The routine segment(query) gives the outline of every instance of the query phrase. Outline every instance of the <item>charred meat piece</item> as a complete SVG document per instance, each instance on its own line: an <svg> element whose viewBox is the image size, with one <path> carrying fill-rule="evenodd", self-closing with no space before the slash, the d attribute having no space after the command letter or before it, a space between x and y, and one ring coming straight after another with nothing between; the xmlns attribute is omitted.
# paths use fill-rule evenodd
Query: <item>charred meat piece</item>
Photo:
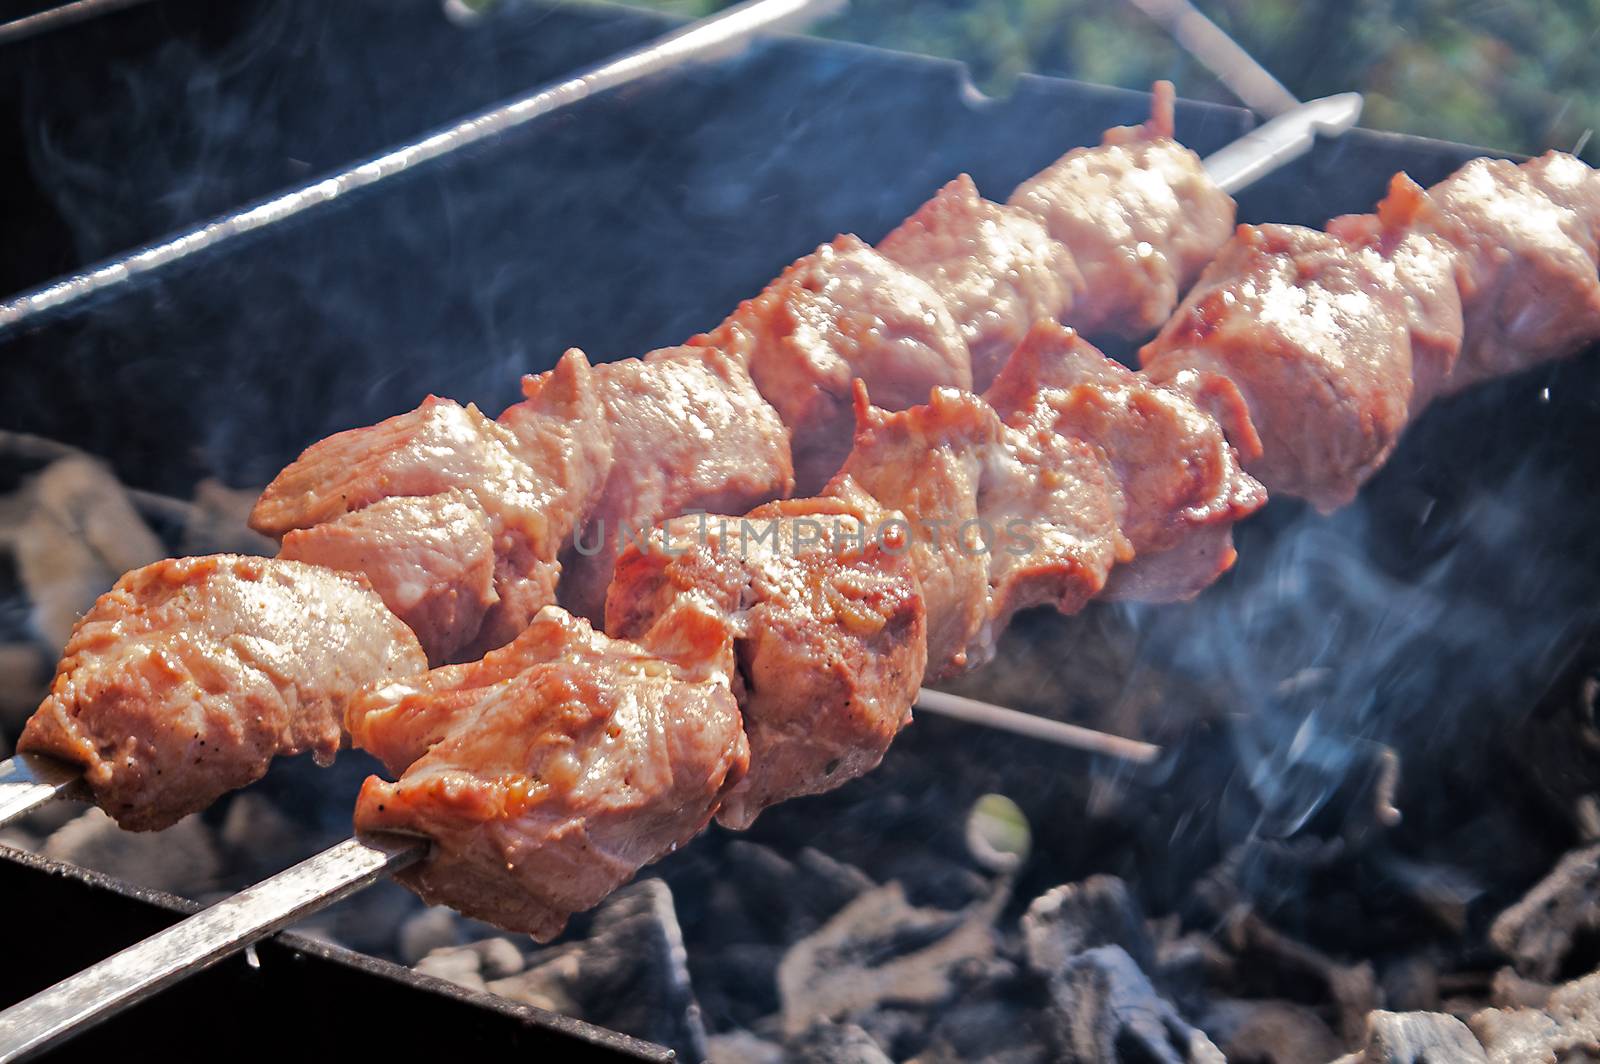
<svg viewBox="0 0 1600 1064"><path fill-rule="evenodd" d="M791 434L797 492L813 495L838 468L850 446L853 380L864 380L879 403L897 410L921 401L934 386L971 387L971 361L962 332L942 297L925 281L853 236L842 236L791 265L756 298L743 302L715 331L692 339L691 344L718 347L744 361L760 393L775 407Z"/></svg>
<svg viewBox="0 0 1600 1064"><path fill-rule="evenodd" d="M1108 130L1101 147L1076 149L1019 186L1007 202L1039 218L1051 236L1071 251L1084 285L1072 308L1071 323L1083 332L1139 336L1157 328L1232 232L1235 212L1233 200L1210 180L1197 155L1173 140L1173 86L1164 82L1156 86L1152 117L1145 125Z"/></svg>
<svg viewBox="0 0 1600 1064"><path fill-rule="evenodd" d="M1154 381L1179 385L1226 378L1242 393L1263 452L1246 466L1270 490L1296 495L1328 512L1350 501L1363 482L1388 458L1410 418L1413 380L1407 304L1391 264L1328 233L1296 226L1242 226L1171 320L1140 354L1146 372Z"/></svg>
<svg viewBox="0 0 1600 1064"><path fill-rule="evenodd" d="M551 372L524 380L525 401L509 409L498 424L474 408L431 396L415 410L370 427L344 431L315 444L268 485L252 514L252 526L274 537L339 519L382 500L399 497L425 498L457 492L469 497L483 516L494 550L494 596L471 643L479 652L512 637L544 605L554 600L559 548L584 515L611 462L611 434L592 371L580 352L570 351ZM466 537L459 556L445 561L425 552L413 556L432 564L409 578L423 585L447 573L476 574L477 536ZM475 597L475 587L452 588L432 583L421 593L425 598ZM468 641L452 632L441 646L429 646L436 658L449 656ZM407 582L392 570L374 578L380 589ZM372 555L379 566L397 562L393 550Z"/></svg>
<svg viewBox="0 0 1600 1064"><path fill-rule="evenodd" d="M988 615L988 550L978 524L978 498L988 452L1000 432L1000 421L979 397L953 389L935 389L927 403L897 412L871 406L864 391L859 393L855 444L839 475L887 508L903 513L908 523L909 556L927 607L927 661L931 676L956 674L985 660L973 650L983 644Z"/></svg>
<svg viewBox="0 0 1600 1064"><path fill-rule="evenodd" d="M48 696L27 725L17 749L52 756L83 767L97 802L125 828L145 831L165 827L263 775L272 757L310 751L326 763L340 746L346 700L363 686L423 672L427 662L415 638L361 578L295 562L221 555L162 561L128 573L94 605L72 634Z"/></svg>
<svg viewBox="0 0 1600 1064"><path fill-rule="evenodd" d="M1228 381L1190 382L1189 390L1165 387L1105 357L1070 329L1042 322L1031 331L986 396L1008 425L1037 439L1058 435L1080 440L1100 455L1117 490L1115 559L1132 561L1113 572L1106 593L1112 597L1162 601L1191 597L1232 564L1231 526L1266 503L1262 486L1241 470L1238 456L1224 429L1253 449L1250 421L1238 396Z"/></svg>
<svg viewBox="0 0 1600 1064"><path fill-rule="evenodd" d="M1004 361L1036 319L1066 320L1084 283L1069 248L1049 235L1040 219L1020 209L983 200L969 176L962 175L948 184L877 245L878 251L920 277L941 294L965 340L971 358L972 386L979 391L990 383Z"/></svg>
<svg viewBox="0 0 1600 1064"><path fill-rule="evenodd" d="M500 599L494 588L496 559L489 521L473 497L455 488L438 495L393 497L307 529L294 529L284 536L280 558L364 575L391 610L412 629L433 664L447 662L475 641L485 616Z"/></svg>
<svg viewBox="0 0 1600 1064"><path fill-rule="evenodd" d="M472 664L449 666L406 681L378 685L353 702L348 717L353 741L381 757L398 781L368 778L358 798L355 820L359 830L425 833L434 843L430 858L399 877L429 901L547 940L560 932L571 914L589 908L652 861L687 841L703 828L747 764L748 749L726 676L676 666L630 642L608 638L555 607L548 607L513 642ZM726 657L725 632L715 618L678 611L674 622L700 629L677 642L701 642L713 661Z"/></svg>
<svg viewBox="0 0 1600 1064"><path fill-rule="evenodd" d="M645 357L601 365L595 369L612 435L615 460L581 531L564 547L561 601L566 609L599 624L616 559L626 542L642 540L658 522L692 510L739 512L791 491L793 480L787 433L772 406L757 391L742 363L715 349L680 347L655 351Z"/></svg>
<svg viewBox="0 0 1600 1064"><path fill-rule="evenodd" d="M1593 170L1571 156L1553 152L1519 166L1504 160L1475 159L1426 192L1433 209L1420 213L1412 225L1441 238L1458 252L1457 274L1465 321L1465 339L1460 365L1451 383L1453 389L1571 354L1600 336L1600 279L1597 274L1596 220L1600 213L1600 181Z"/></svg>
<svg viewBox="0 0 1600 1064"><path fill-rule="evenodd" d="M843 490L838 497L771 503L741 518L701 515L668 521L644 547L630 547L620 560L607 604L607 629L672 657L673 611L686 602L699 603L725 622L732 636L735 685L750 746L750 772L726 797L717 818L728 827L747 828L763 808L788 798L829 790L874 768L909 716L926 663L925 615L898 518L858 491Z"/></svg>

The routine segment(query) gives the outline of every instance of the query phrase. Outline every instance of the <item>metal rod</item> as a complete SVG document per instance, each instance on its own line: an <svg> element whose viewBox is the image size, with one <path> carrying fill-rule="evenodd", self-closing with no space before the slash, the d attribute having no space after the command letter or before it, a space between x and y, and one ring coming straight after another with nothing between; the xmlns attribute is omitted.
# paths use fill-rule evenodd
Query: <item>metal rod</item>
<svg viewBox="0 0 1600 1064"><path fill-rule="evenodd" d="M1092 753L1114 757L1141 764L1151 763L1161 756L1162 748L1156 745L1122 737L944 692L924 688L919 691L917 706L944 717L1041 740Z"/></svg>
<svg viewBox="0 0 1600 1064"><path fill-rule="evenodd" d="M1205 168L1214 181L1227 192L1234 193L1310 151L1318 135L1337 136L1352 128L1360 115L1364 100L1360 93L1344 93L1311 101L1266 123L1204 159Z"/></svg>
<svg viewBox="0 0 1600 1064"><path fill-rule="evenodd" d="M17 754L13 758L0 762L0 828L57 798L87 798L86 789L82 783L81 771L75 767L37 755Z"/></svg>
<svg viewBox="0 0 1600 1064"><path fill-rule="evenodd" d="M1245 105L1257 113L1271 117L1289 112L1299 105L1297 98L1250 54L1188 0L1130 0L1133 4L1170 34L1180 46L1206 68Z"/></svg>
<svg viewBox="0 0 1600 1064"><path fill-rule="evenodd" d="M142 3L148 0L75 0L70 3L0 24L0 45L9 44L105 14Z"/></svg>
<svg viewBox="0 0 1600 1064"><path fill-rule="evenodd" d="M400 836L355 836L279 874L219 902L0 1013L0 1064L26 1059L151 996L176 981L200 971L293 922L351 894L385 874L416 862L428 852L426 840Z"/></svg>
<svg viewBox="0 0 1600 1064"><path fill-rule="evenodd" d="M124 256L102 262L0 304L0 333L35 314L66 306L187 257L344 198L356 192L603 92L673 68L690 60L720 57L758 33L783 29L842 10L845 0L749 0L561 81L466 118L414 142L375 156L350 168L212 220Z"/></svg>

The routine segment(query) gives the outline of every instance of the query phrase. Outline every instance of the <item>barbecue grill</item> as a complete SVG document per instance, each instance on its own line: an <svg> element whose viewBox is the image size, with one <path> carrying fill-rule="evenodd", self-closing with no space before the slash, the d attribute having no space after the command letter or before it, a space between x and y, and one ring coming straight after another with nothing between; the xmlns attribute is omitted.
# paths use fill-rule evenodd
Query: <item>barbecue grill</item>
<svg viewBox="0 0 1600 1064"><path fill-rule="evenodd" d="M7 255L0 267L0 361L9 387L4 426L101 455L130 486L179 496L217 472L242 485L264 482L309 440L407 408L425 390L500 406L520 373L547 369L565 345L581 342L595 358L622 357L710 327L756 284L836 230L875 239L960 170L997 195L1072 145L1144 116L1143 94L1030 77L1002 100L977 94L960 65L836 43L776 38L582 101L331 202L81 296L32 298L65 276L375 153L672 29L672 22L631 10L517 6L456 24L434 2L216 5L164 0L8 46L0 98L25 121L5 181ZM1448 755L1420 740L1424 719L1385 738L1405 746L1411 794L1432 774L1459 794L1475 770L1494 771L1486 737L1534 705L1562 704L1585 673L1600 564L1580 541L1600 520L1588 494L1596 368L1587 357L1455 399L1420 425L1354 518L1334 520L1320 541L1291 504L1242 529L1240 571L1177 620L1149 610L1032 622L1022 641L1035 659L1101 625L1127 652L1123 680L1164 656L1197 676L1196 690L1256 695L1264 745L1299 693L1265 693L1232 672L1249 664L1208 634L1239 626L1250 595L1287 564L1275 541L1300 545L1344 579L1339 562L1370 546L1390 587L1424 587L1428 606L1536 599L1540 639L1506 646L1509 671L1489 693L1497 709L1471 724L1454 715ZM111 1020L72 1050L146 1045L162 1056L236 1042L237 1001L257 1017L328 1015L325 1031L366 1049L558 1049L620 1059L665 1059L665 1050L601 1029L457 989L388 964L286 933ZM823 849L863 861L883 842L860 827L894 793L920 795L947 772L964 798L1004 789L1030 814L1038 849L1072 865L1128 818L1080 832L1060 753L930 720L910 732L880 773L844 791L770 813L753 837L780 841L804 821ZM7 912L51 915L9 922L15 956L0 997L6 1005L170 922L192 905L8 850L0 874ZM1240 220L1310 223L1371 207L1396 169L1432 183L1484 149L1354 129L1240 193ZM1162 825L1177 821L1184 795L1211 795L1224 822L1270 804L1231 774L1252 758L1211 730L1169 724L1179 752L1150 770L1067 761L1097 787L1136 793ZM1337 764L1298 765L1274 795L1282 834L1341 832L1325 819L1362 802L1336 790L1380 785L1343 746ZM265 127L216 158L150 116L225 60L235 72L206 84L206 112ZM1182 102L1177 117L1183 140L1205 155L1255 126L1241 109ZM1559 506L1560 521L1509 587L1489 568L1525 527L1502 510ZM1439 693L1464 699L1475 693L1439 663L1376 693L1370 710ZM1150 901L1176 905L1182 885L1219 856L1218 836L1169 856ZM1486 553L1469 566L1435 532L1493 518L1510 524L1476 541ZM417 1019L387 1032L337 1019L350 1002ZM690 883L730 845L722 839L665 864ZM1018 687L1002 701L1049 711L1063 692ZM252 1051L281 1056L304 1035L264 1029ZM1026 871L1015 895L1027 899L1061 878L1046 867ZM136 149L193 164L184 174L135 162ZM1578 770L1551 785L1558 803L1584 791ZM1521 859L1542 870L1553 842L1542 840ZM1329 918L1294 906L1307 928ZM1423 803L1417 821L1449 824Z"/></svg>

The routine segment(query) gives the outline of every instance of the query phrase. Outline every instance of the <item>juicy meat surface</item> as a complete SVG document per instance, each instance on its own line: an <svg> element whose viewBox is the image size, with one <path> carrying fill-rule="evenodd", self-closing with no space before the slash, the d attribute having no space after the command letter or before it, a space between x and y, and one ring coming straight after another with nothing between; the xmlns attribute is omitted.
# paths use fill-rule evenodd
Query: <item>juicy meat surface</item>
<svg viewBox="0 0 1600 1064"><path fill-rule="evenodd" d="M48 696L28 723L17 747L81 765L97 802L125 828L144 831L165 827L263 775L273 757L311 751L324 763L333 757L341 742L343 709L349 696L367 684L422 673L427 662L415 638L360 578L297 562L221 555L161 561L126 574L81 620L67 645Z"/></svg>
<svg viewBox="0 0 1600 1064"><path fill-rule="evenodd" d="M489 520L471 496L454 488L438 496L385 498L356 512L285 534L279 557L364 575L389 609L412 629L432 663L449 661L475 640L486 614L499 601L494 585L496 559Z"/></svg>
<svg viewBox="0 0 1600 1064"><path fill-rule="evenodd" d="M596 367L613 439L614 463L582 529L565 549L561 601L567 610L600 623L615 561L625 543L643 538L658 522L695 509L717 512L739 512L792 490L793 478L787 434L773 407L764 400L741 363L716 349L681 347Z"/></svg>
<svg viewBox="0 0 1600 1064"><path fill-rule="evenodd" d="M857 491L840 497L776 502L741 517L683 517L670 522L644 547L633 546L622 556L607 604L607 629L669 654L662 625L684 601L699 603L726 623L732 638L733 674L750 746L750 772L725 798L717 819L728 827L747 828L765 807L792 797L829 790L874 768L909 716L926 665L925 612L895 518Z"/></svg>
<svg viewBox="0 0 1600 1064"><path fill-rule="evenodd" d="M872 406L863 391L859 393L855 444L839 475L870 496L883 508L903 513L908 523L909 557L927 607L927 668L932 676L952 675L982 662L973 652L987 621L989 550L977 528L979 490L988 452L1001 429L992 409L970 392L937 388L927 403L897 412Z"/></svg>
<svg viewBox="0 0 1600 1064"><path fill-rule="evenodd" d="M1475 159L1426 192L1432 208L1418 213L1413 226L1436 235L1457 250L1457 276L1467 332L1460 365L1450 385L1455 388L1571 354L1600 336L1600 278L1597 274L1596 220L1600 218L1600 180L1593 170L1571 156L1553 152L1520 166L1504 160Z"/></svg>
<svg viewBox="0 0 1600 1064"><path fill-rule="evenodd" d="M405 681L376 685L353 702L347 714L353 742L379 756L398 780L368 779L360 792L354 817L358 830L419 832L434 840L426 861L398 875L425 899L546 941L561 931L570 915L594 905L643 867L695 836L747 765L748 748L726 676L683 669L628 641L610 639L555 607L548 607L515 640L475 663L445 667ZM713 619L700 618L713 632L721 630Z"/></svg>
<svg viewBox="0 0 1600 1064"><path fill-rule="evenodd" d="M1076 149L1019 186L1007 202L1039 218L1053 238L1069 248L1084 283L1072 307L1071 323L1083 332L1138 336L1152 331L1167 318L1178 299L1227 240L1233 229L1235 206L1231 198L1211 181L1196 154L1173 140L1173 98L1170 84L1158 84L1151 120L1144 125L1110 130L1100 147Z"/></svg>
<svg viewBox="0 0 1600 1064"><path fill-rule="evenodd" d="M775 407L791 435L797 493L813 495L837 469L850 448L853 380L864 379L878 403L897 409L921 402L935 386L971 387L971 361L964 338L942 296L920 278L853 236L842 236L791 265L756 298L743 302L715 331L692 339L691 344L717 347L745 361L760 393Z"/></svg>
<svg viewBox="0 0 1600 1064"><path fill-rule="evenodd" d="M1393 278L1403 301L1412 355L1413 392L1410 405L1412 417L1442 392L1455 371L1461 353L1464 324L1461 294L1457 282L1458 255L1452 246L1420 224L1434 210L1425 190L1404 174L1396 174L1391 182L1389 193L1375 214L1346 216L1330 220L1326 230L1366 255L1375 255L1393 266Z"/></svg>
<svg viewBox="0 0 1600 1064"><path fill-rule="evenodd" d="M1051 237L1039 219L1023 210L982 199L969 176L962 175L948 184L877 245L879 251L928 283L944 300L965 339L971 359L973 389L985 389L1035 319L1059 320L1069 314L1083 281L1069 248Z"/></svg>
<svg viewBox="0 0 1600 1064"><path fill-rule="evenodd" d="M611 463L611 434L595 374L580 352L570 350L552 371L524 379L525 401L509 408L497 423L475 408L430 396L417 409L372 426L342 432L312 445L265 489L250 518L256 530L278 537L340 519L388 498L424 498L457 493L471 499L485 520L494 550L494 594L475 633L452 633L442 656L452 656L470 634L473 649L480 652L513 637L542 606L554 601L561 546L585 514ZM391 549L373 554L379 588L427 583L448 572L477 578L477 536L466 537L456 558L442 559L427 550L404 556ZM447 587L433 582L422 595L432 600L477 598L476 587ZM428 566L405 578L392 567L408 557Z"/></svg>
<svg viewBox="0 0 1600 1064"><path fill-rule="evenodd" d="M1263 452L1246 466L1270 490L1298 496L1327 511L1349 503L1361 485L1390 455L1411 415L1413 377L1407 304L1391 264L1330 234L1294 225L1242 226L1158 336L1140 352L1145 371L1156 382L1230 380L1245 400Z"/></svg>
<svg viewBox="0 0 1600 1064"><path fill-rule="evenodd" d="M1233 563L1232 524L1263 506L1267 498L1259 483L1243 472L1226 428L1248 450L1254 450L1250 422L1238 394L1226 380L1178 382L1186 387L1166 387L1109 359L1068 328L1040 322L1019 347L986 396L1007 424L1036 438L1060 435L1079 440L1100 455L1117 490L1117 560L1133 559L1113 572L1105 592L1111 597L1165 601L1193 596Z"/></svg>

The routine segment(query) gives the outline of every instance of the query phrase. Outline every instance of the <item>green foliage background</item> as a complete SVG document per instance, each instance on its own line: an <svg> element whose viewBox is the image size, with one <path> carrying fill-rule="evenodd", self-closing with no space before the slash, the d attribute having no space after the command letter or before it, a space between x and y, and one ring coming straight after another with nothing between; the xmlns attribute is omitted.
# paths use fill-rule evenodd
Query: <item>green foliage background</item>
<svg viewBox="0 0 1600 1064"><path fill-rule="evenodd" d="M1357 88L1369 96L1362 124L1530 154L1552 147L1572 150L1600 120L1600 0L1322 0L1196 0L1198 6L1302 99ZM983 89L999 93L1020 72L1051 74L1128 87L1144 87L1159 76L1173 79L1182 95L1233 103L1227 92L1135 7L1121 0L855 0L848 13L816 27L819 35L963 60ZM643 5L695 17L728 6L721 0L643 0ZM1592 147L1582 153L1593 163L1599 157Z"/></svg>

